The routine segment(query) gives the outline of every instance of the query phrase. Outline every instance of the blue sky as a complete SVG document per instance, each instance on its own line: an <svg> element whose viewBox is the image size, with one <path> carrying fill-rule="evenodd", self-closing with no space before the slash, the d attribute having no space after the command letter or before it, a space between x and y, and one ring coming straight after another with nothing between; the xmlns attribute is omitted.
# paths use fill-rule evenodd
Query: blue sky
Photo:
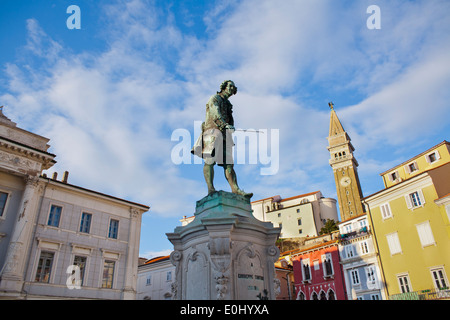
<svg viewBox="0 0 450 320"><path fill-rule="evenodd" d="M22 128L50 138L51 152L57 155L57 163L48 173L70 171L68 182L151 206L151 210L142 217L140 255L149 257L167 252L173 247L164 235L180 224L179 219L194 214L196 201L207 194L200 163L175 164L171 155L178 141L171 141L172 133L178 129L189 133L194 143L194 122L204 120L204 106L210 95L214 94L223 80L232 79L238 88L238 94L232 97L236 127L244 129L278 130L279 168L275 174L261 175L264 164L236 164L239 186L254 194L253 200L280 194L283 198L319 190L327 197L337 198L332 170L328 163L327 139L330 113L328 102L333 101L337 112L356 149L355 154L364 196L383 189L380 173L449 138L450 64L450 1L275 1L271 0L225 1L148 1L144 0L86 1L0 0L0 105L5 105L4 113ZM378 5L381 13L381 29L368 29L366 22L370 15L366 11L370 5ZM79 6L81 14L81 29L68 29L66 23L70 15L65 10L71 5ZM218 167L215 182L217 189L230 190Z"/></svg>

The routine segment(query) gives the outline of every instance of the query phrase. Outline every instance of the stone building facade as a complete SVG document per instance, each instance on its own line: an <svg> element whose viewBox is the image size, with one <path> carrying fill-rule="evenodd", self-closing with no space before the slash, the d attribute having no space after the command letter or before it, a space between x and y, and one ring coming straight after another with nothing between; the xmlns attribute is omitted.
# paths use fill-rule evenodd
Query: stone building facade
<svg viewBox="0 0 450 320"><path fill-rule="evenodd" d="M19 128L0 111L0 298L9 299L134 299L136 294L138 255L142 214L149 210L148 206L121 199L67 183L68 173L64 174L62 181L44 176L43 171L52 167L55 162L55 155L48 152L48 139Z"/></svg>

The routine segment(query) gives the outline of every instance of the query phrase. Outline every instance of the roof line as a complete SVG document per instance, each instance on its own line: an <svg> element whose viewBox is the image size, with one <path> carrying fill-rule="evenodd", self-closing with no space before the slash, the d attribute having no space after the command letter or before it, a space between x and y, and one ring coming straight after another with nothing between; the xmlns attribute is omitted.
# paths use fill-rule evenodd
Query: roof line
<svg viewBox="0 0 450 320"><path fill-rule="evenodd" d="M315 194L321 191L319 190L317 191L316 191L308 193L295 196L289 197L290 198L281 199L280 202L291 200L298 198L299 198ZM262 199L253 201L250 203L254 203L259 202L265 200L272 199L280 195L276 195L276 196L269 197Z"/></svg>
<svg viewBox="0 0 450 320"><path fill-rule="evenodd" d="M40 176L41 179L45 179L49 182L56 183L60 185L67 186L86 192L95 194L118 201L127 203L136 206L138 206L144 209L149 210L150 208L149 206L134 202L103 193L78 186L60 181L46 177Z"/></svg>
<svg viewBox="0 0 450 320"><path fill-rule="evenodd" d="M160 256L152 258L148 260L143 264L146 265L158 262L159 261L164 261L170 259L170 255L166 255L168 256Z"/></svg>
<svg viewBox="0 0 450 320"><path fill-rule="evenodd" d="M441 145L446 144L450 145L450 144L448 141L444 140L438 144L409 159L403 162L398 165L391 168L379 174L381 176L382 176L396 168L400 167L410 162L414 159L419 157L430 152L431 150L441 146Z"/></svg>
<svg viewBox="0 0 450 320"><path fill-rule="evenodd" d="M377 194L390 189L396 187L405 183L415 178L420 177L428 173L429 172L439 168L446 165L450 164L450 162L447 162L435 167L427 169L422 172L418 174L407 178L399 182L388 187L375 192L361 199L364 200L365 200Z"/></svg>

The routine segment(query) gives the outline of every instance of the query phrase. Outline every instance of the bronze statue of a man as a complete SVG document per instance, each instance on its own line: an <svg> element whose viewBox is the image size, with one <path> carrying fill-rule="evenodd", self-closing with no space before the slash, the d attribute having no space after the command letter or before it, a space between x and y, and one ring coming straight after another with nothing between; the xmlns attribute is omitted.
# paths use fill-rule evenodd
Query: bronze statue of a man
<svg viewBox="0 0 450 320"><path fill-rule="evenodd" d="M232 114L232 105L228 98L237 93L237 88L232 80L226 80L221 84L219 92L211 97L206 105L206 115L205 122L202 123L202 133L196 142L191 152L200 157L205 161L203 170L208 189L208 195L216 191L213 184L214 174L214 166L216 163L224 168L224 173L233 193L245 196L251 198L253 194L245 192L238 187L232 154L232 146L234 145L232 139L232 132L234 132L234 120Z"/></svg>

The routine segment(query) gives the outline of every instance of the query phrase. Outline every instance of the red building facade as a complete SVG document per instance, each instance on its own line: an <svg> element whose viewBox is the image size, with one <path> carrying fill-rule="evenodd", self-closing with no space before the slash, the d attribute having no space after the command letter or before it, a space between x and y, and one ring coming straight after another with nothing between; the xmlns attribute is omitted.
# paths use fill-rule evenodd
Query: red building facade
<svg viewBox="0 0 450 320"><path fill-rule="evenodd" d="M341 266L339 262L339 251L337 241L333 240L307 249L303 249L291 256L293 266L296 300L346 300L345 286L343 274Z"/></svg>

